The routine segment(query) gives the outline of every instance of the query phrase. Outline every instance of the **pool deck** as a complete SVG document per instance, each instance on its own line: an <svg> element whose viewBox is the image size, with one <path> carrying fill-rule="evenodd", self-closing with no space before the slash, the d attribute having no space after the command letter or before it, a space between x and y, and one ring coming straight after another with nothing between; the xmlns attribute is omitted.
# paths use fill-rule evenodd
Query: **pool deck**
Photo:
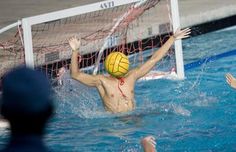
<svg viewBox="0 0 236 152"><path fill-rule="evenodd" d="M57 0L26 0L22 1L10 0L2 0L0 3L0 29L6 26L16 22L18 20L23 18L51 12L54 11L65 9L78 6L84 5L102 1L100 0L63 0L65 1ZM188 27L195 26L201 24L218 20L232 16L236 16L236 0L228 0L224 1L220 0L179 0L179 8L181 23L181 27ZM0 35L0 40L5 40L12 36L12 32L6 32ZM158 14L154 14L153 17L158 17Z"/></svg>
<svg viewBox="0 0 236 152"><path fill-rule="evenodd" d="M56 0L26 0L22 1L10 0L5 1L1 0L0 3L0 29L10 24L15 22L19 19L26 17L37 15L54 11L87 4L102 1L100 0L64 0L66 1ZM236 0L228 0L224 1L220 0L179 0L179 6L181 21L181 27L191 26L220 19L231 16L236 15Z"/></svg>
<svg viewBox="0 0 236 152"><path fill-rule="evenodd" d="M228 0L224 1L220 0L180 0L179 3L179 8L181 20L182 27L191 26L192 26L208 22L213 22L211 21L217 20L236 15L236 1L234 0Z"/></svg>

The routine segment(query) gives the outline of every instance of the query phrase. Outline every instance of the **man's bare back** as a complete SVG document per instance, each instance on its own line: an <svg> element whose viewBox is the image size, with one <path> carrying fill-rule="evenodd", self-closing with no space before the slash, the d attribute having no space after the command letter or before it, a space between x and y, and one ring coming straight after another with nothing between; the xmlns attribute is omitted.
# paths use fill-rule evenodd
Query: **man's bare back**
<svg viewBox="0 0 236 152"><path fill-rule="evenodd" d="M147 74L156 64L159 60L163 58L170 48L176 39L180 39L188 37L190 33L190 29L183 30L177 30L173 37L172 35L167 42L157 51L153 54L151 58L142 65L136 68L131 70L122 78L116 78L111 76L97 75L90 75L79 71L78 64L78 58L79 54L78 54L81 42L75 37L69 39L69 43L72 49L71 68L71 77L76 80L88 86L95 87L97 88L100 95L103 101L104 106L106 110L115 113L125 112L133 110L135 108L134 95L134 90L135 82L140 78Z"/></svg>

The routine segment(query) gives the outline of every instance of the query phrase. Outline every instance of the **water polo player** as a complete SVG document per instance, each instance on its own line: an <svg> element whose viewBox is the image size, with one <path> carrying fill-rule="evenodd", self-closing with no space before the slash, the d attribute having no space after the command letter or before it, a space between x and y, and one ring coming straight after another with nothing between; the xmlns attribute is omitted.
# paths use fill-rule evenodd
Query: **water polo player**
<svg viewBox="0 0 236 152"><path fill-rule="evenodd" d="M69 43L72 50L71 67L71 74L72 78L88 86L96 87L103 101L103 104L106 110L115 113L125 112L133 110L135 108L134 95L134 87L137 80L145 75L155 66L157 62L163 58L173 44L175 40L184 38L189 37L190 29L187 29L181 30L177 30L174 35L169 38L168 40L160 49L153 53L152 57L140 66L129 71L129 63L128 58L125 54L118 52L114 52L108 55L105 61L105 68L110 75L111 76L99 75L91 75L81 72L78 67L78 58L80 46L81 42L75 37L69 39Z"/></svg>

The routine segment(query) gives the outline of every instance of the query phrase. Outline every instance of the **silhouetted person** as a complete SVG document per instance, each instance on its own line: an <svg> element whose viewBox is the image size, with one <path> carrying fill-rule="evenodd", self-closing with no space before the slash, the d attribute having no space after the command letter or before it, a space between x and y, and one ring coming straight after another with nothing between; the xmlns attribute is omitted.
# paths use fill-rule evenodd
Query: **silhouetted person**
<svg viewBox="0 0 236 152"><path fill-rule="evenodd" d="M3 77L3 82L1 108L1 113L3 117L9 121L11 130L11 135L9 143L2 151L7 152L45 152L50 150L43 144L43 136L46 123L52 114L53 112L53 103L51 95L51 88L49 83L45 76L41 73L24 67L20 67L13 70Z"/></svg>

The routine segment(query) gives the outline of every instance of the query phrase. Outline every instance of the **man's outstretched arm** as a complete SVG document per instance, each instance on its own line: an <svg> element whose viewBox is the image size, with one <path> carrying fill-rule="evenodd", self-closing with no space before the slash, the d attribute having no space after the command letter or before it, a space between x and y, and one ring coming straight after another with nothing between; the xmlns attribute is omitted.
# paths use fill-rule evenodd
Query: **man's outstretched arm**
<svg viewBox="0 0 236 152"><path fill-rule="evenodd" d="M93 87L97 86L101 84L100 77L102 76L96 75L92 75L86 74L80 71L78 67L78 58L79 52L78 54L80 47L81 43L82 42L75 37L73 37L69 39L69 44L72 50L71 65L71 77L74 79L79 81L84 84L88 86L93 86Z"/></svg>
<svg viewBox="0 0 236 152"><path fill-rule="evenodd" d="M163 58L175 41L176 40L185 38L189 37L190 31L192 31L188 28L187 28L183 30L178 29L173 36L171 36L163 46L157 51L153 54L151 58L142 65L140 67L133 69L135 70L130 71L129 76L133 76L135 80L136 80L142 77L148 73L156 64L157 62Z"/></svg>

